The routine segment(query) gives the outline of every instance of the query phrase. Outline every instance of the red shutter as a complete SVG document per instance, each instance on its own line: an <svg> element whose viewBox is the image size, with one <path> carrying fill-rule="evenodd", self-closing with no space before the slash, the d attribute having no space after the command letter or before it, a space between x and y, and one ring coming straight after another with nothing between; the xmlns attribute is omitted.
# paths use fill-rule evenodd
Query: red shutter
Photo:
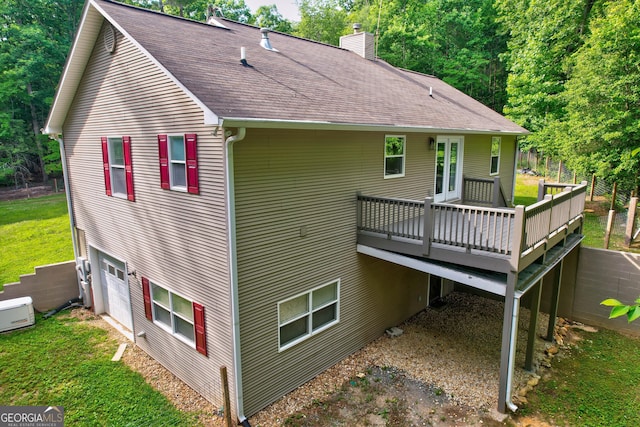
<svg viewBox="0 0 640 427"><path fill-rule="evenodd" d="M152 312L151 299L150 288L150 284L148 279L142 276L142 287L144 304L145 314L146 318L151 321L153 320Z"/></svg>
<svg viewBox="0 0 640 427"><path fill-rule="evenodd" d="M187 175L187 189L189 193L199 194L198 172L197 153L197 134L185 134L186 159Z"/></svg>
<svg viewBox="0 0 640 427"><path fill-rule="evenodd" d="M160 161L160 176L161 188L166 189L170 188L169 168L168 159L168 140L167 135L158 135L159 163Z"/></svg>
<svg viewBox="0 0 640 427"><path fill-rule="evenodd" d="M123 148L125 168L126 185L127 195L127 199L131 201L135 201L133 182L132 160L131 151L131 138L128 136L122 136L123 144Z"/></svg>
<svg viewBox="0 0 640 427"><path fill-rule="evenodd" d="M106 195L112 196L112 193L110 177L109 159L108 148L108 141L106 137L101 137L103 162L104 176Z"/></svg>
<svg viewBox="0 0 640 427"><path fill-rule="evenodd" d="M195 331L195 337L196 347L197 351L207 356L206 336L205 327L204 307L196 302L193 302L194 321Z"/></svg>

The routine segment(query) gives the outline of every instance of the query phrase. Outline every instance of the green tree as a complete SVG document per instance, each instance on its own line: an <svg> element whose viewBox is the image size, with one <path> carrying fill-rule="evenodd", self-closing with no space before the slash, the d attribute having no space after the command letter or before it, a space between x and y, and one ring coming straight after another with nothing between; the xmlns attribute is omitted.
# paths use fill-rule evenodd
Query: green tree
<svg viewBox="0 0 640 427"><path fill-rule="evenodd" d="M347 11L338 0L301 0L298 5L300 12L301 20L294 32L295 35L317 41L338 46L339 42L339 37L349 32L347 16Z"/></svg>
<svg viewBox="0 0 640 427"><path fill-rule="evenodd" d="M508 100L504 111L507 116L533 133L526 138L525 148L534 147L553 155L560 151L561 142L558 136L561 131L566 115L566 100L563 95L570 70L568 59L584 42L584 35L588 30L588 23L598 7L599 0L496 0L495 5L503 32L509 36L508 49L503 56L509 73L506 87Z"/></svg>
<svg viewBox="0 0 640 427"><path fill-rule="evenodd" d="M567 116L562 153L571 167L577 170L591 169L612 182L616 181L628 191L639 187L640 159L632 153L640 144L640 2L632 0L617 0L607 2L603 14L592 21L589 35L584 44L571 58L571 77L566 85Z"/></svg>
<svg viewBox="0 0 640 427"><path fill-rule="evenodd" d="M293 29L292 23L283 17L278 11L276 5L270 5L268 6L260 6L256 11L254 16L255 24L260 27L265 27L274 30L286 33L291 33Z"/></svg>
<svg viewBox="0 0 640 427"><path fill-rule="evenodd" d="M46 160L56 162L60 160L56 150L51 152L45 136L41 135L41 129L46 119L69 47L74 36L82 6L80 0L42 0L22 1L0 0L0 128L1 158L5 160L5 170L13 169L37 173L42 181L48 181Z"/></svg>

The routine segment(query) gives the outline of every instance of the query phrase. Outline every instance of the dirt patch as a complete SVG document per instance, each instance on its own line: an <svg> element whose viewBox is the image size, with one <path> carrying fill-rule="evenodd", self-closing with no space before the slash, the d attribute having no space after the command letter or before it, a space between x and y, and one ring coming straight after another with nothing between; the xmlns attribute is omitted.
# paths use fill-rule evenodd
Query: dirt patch
<svg viewBox="0 0 640 427"><path fill-rule="evenodd" d="M23 199L30 198L39 197L47 195L55 194L53 186L45 185L36 185L26 188L22 188L18 189L12 188L0 188L0 201Z"/></svg>
<svg viewBox="0 0 640 427"><path fill-rule="evenodd" d="M487 413L468 406L456 404L440 388L412 379L396 368L374 366L343 383L339 390L322 400L316 399L303 411L295 412L284 419L282 425L294 427L329 426L391 426L395 427L418 426L448 426L471 425L500 426L505 424L490 417Z"/></svg>

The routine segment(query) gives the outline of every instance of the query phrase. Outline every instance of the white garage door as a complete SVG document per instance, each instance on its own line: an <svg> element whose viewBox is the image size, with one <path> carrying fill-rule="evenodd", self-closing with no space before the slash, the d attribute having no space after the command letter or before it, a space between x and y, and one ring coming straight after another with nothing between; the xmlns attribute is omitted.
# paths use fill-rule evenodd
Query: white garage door
<svg viewBox="0 0 640 427"><path fill-rule="evenodd" d="M124 263L102 254L100 258L101 287L105 311L113 318L132 331L132 322L130 297Z"/></svg>

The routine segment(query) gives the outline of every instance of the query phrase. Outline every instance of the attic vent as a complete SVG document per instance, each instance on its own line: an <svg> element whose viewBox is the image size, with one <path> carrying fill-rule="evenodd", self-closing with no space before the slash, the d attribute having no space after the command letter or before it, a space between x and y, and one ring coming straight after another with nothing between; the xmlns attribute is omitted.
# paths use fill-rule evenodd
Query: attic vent
<svg viewBox="0 0 640 427"><path fill-rule="evenodd" d="M116 43L116 35L115 30L112 25L108 25L105 29L103 36L104 48L107 53L112 53L115 51Z"/></svg>
<svg viewBox="0 0 640 427"><path fill-rule="evenodd" d="M269 28L261 28L260 31L262 35L262 40L261 38L260 45L265 49L271 51L278 52L278 50L272 47L269 37Z"/></svg>

